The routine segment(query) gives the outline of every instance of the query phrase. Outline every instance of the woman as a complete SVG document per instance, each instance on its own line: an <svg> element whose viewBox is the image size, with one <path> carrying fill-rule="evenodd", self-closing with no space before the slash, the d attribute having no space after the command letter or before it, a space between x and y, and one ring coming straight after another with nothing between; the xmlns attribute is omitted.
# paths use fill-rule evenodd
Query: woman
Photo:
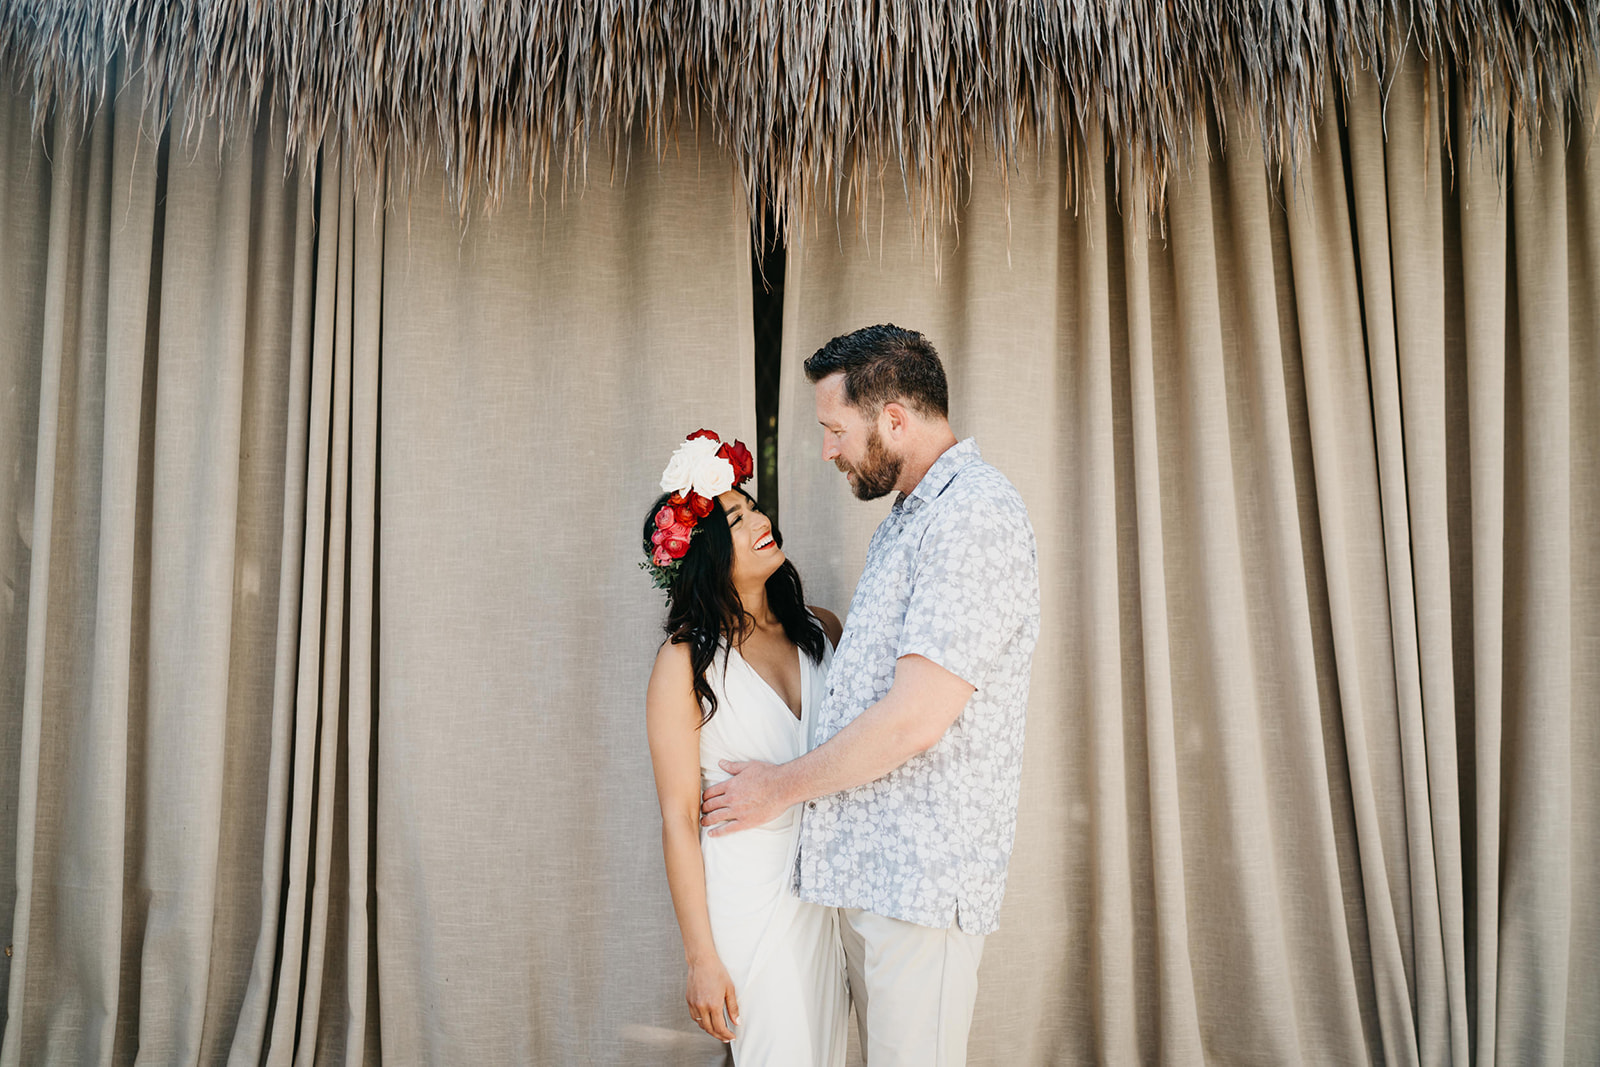
<svg viewBox="0 0 1600 1067"><path fill-rule="evenodd" d="M830 612L805 607L798 571L784 557L778 532L739 486L753 471L746 447L701 429L674 454L645 528L646 567L668 594L667 640L658 651L646 698L649 741L661 810L666 871L688 966L687 1002L694 1020L704 1031L732 1044L734 1061L744 1067L838 1067L844 1062L848 1005L836 911L800 901L790 889L799 824L799 804L766 825L711 838L699 823L702 789L727 777L718 762L758 759L781 764L804 753L840 624Z"/></svg>

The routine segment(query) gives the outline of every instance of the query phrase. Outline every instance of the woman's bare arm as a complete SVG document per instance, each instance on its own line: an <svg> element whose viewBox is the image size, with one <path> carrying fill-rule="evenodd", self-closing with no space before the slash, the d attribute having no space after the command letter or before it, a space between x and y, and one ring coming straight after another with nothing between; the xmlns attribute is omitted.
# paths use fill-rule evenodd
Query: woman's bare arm
<svg viewBox="0 0 1600 1067"><path fill-rule="evenodd" d="M646 694L647 731L662 818L662 841L667 877L689 971L687 999L694 1018L709 1033L726 1042L734 1036L723 1016L738 1022L737 999L729 977L715 949L709 919L700 832L701 775L699 761L699 705L694 694L690 652L686 645L667 643L658 653Z"/></svg>

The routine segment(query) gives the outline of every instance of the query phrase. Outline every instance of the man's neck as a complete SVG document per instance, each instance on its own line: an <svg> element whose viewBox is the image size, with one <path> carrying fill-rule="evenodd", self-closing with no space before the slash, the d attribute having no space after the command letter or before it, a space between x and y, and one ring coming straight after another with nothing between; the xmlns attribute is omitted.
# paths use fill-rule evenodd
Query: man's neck
<svg viewBox="0 0 1600 1067"><path fill-rule="evenodd" d="M902 494L910 495L942 455L958 442L947 423L939 427L929 429L925 438L918 440L904 458L900 476L894 488Z"/></svg>

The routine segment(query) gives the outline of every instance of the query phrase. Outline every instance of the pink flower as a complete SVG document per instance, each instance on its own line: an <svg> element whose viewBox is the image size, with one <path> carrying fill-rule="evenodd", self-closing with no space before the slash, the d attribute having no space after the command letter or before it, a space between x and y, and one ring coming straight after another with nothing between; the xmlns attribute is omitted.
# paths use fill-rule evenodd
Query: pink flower
<svg viewBox="0 0 1600 1067"><path fill-rule="evenodd" d="M664 506L656 513L654 521L657 527L663 529L672 526L678 519L677 513L673 507L669 506Z"/></svg>
<svg viewBox="0 0 1600 1067"><path fill-rule="evenodd" d="M691 536L690 528L680 525L675 525L666 529L664 538L660 547L665 550L672 559L681 559L689 549Z"/></svg>

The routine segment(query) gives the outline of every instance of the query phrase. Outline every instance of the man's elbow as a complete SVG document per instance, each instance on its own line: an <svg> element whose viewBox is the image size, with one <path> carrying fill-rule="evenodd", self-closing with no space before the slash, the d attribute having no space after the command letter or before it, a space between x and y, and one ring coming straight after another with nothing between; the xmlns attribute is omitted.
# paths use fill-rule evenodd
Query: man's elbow
<svg viewBox="0 0 1600 1067"><path fill-rule="evenodd" d="M890 694L900 715L901 739L906 758L925 752L937 745L948 730L960 717L975 691L974 687L941 665L918 654L908 654L900 659L895 682Z"/></svg>
<svg viewBox="0 0 1600 1067"><path fill-rule="evenodd" d="M923 718L909 722L903 733L903 743L908 758L925 752L936 746L946 733L950 723L942 720L930 720Z"/></svg>

